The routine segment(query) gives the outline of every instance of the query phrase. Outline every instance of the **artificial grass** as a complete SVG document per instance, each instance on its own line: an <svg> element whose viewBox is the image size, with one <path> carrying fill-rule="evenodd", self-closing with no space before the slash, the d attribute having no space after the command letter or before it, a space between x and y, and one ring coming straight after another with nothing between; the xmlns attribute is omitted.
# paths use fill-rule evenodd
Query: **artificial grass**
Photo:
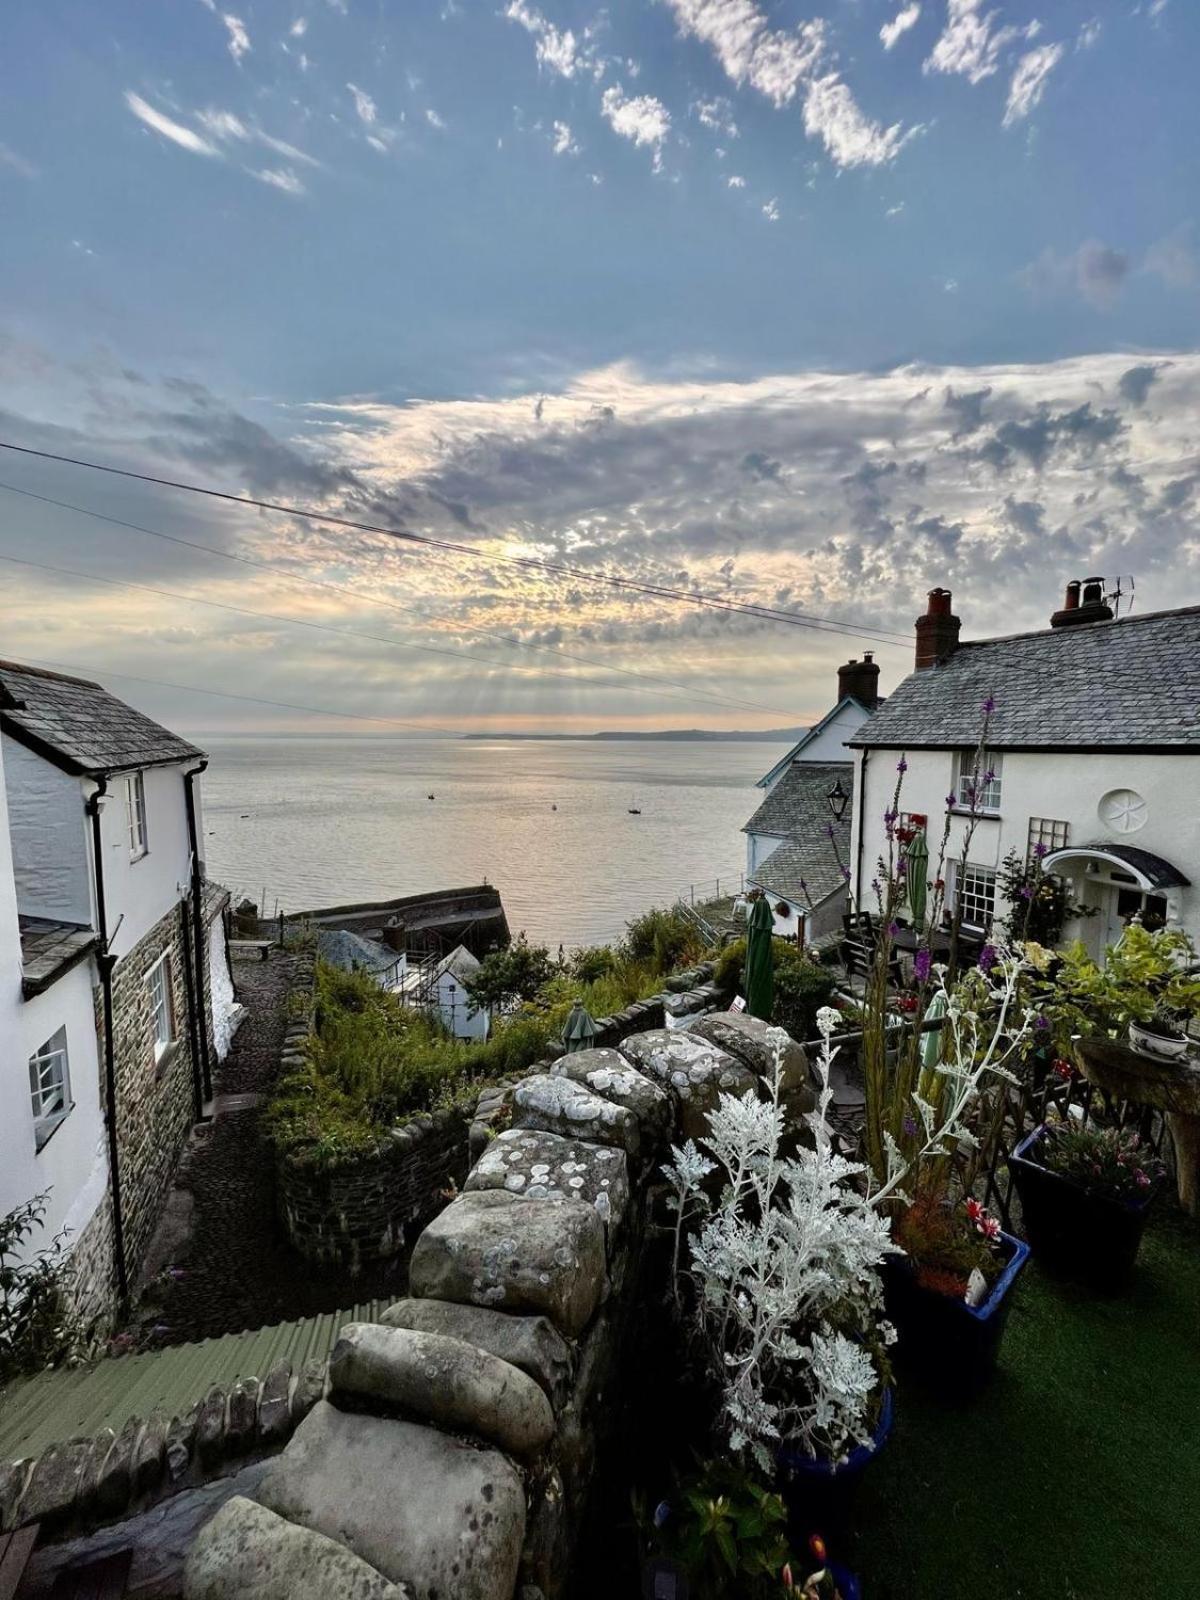
<svg viewBox="0 0 1200 1600"><path fill-rule="evenodd" d="M865 1600L994 1600L1097 1600L1118 1594L1160 1600L1189 1600L1200 1592L1200 1228L1177 1213L1161 1212L1147 1231L1129 1291L1108 1300L1048 1277L1032 1260L1018 1284L997 1373L983 1394L968 1405L950 1409L905 1383L897 1394L897 1419L891 1439L865 1475L845 1548L836 1552L861 1574Z"/></svg>

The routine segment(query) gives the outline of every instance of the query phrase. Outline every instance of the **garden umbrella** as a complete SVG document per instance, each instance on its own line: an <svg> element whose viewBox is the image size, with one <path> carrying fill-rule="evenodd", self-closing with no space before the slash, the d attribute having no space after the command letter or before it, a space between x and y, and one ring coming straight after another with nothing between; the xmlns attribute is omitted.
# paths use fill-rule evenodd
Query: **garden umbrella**
<svg viewBox="0 0 1200 1600"><path fill-rule="evenodd" d="M752 904L747 924L747 942L744 973L744 985L747 1013L768 1022L771 1017L773 998L773 949L772 945L774 921L773 913L766 897L760 895Z"/></svg>
<svg viewBox="0 0 1200 1600"><path fill-rule="evenodd" d="M907 848L905 868L907 897L914 927L918 931L923 927L926 910L928 883L929 855L925 833L922 829L917 832Z"/></svg>
<svg viewBox="0 0 1200 1600"><path fill-rule="evenodd" d="M566 1051L571 1053L592 1048L595 1037L598 1031L596 1023L583 1005L581 1000L576 999L564 1027L564 1040Z"/></svg>
<svg viewBox="0 0 1200 1600"><path fill-rule="evenodd" d="M922 1033L920 1047L921 1066L923 1070L935 1070L941 1060L944 1028L931 1030ZM946 995L940 988L932 997L924 1013L925 1023L944 1018L946 1010Z"/></svg>

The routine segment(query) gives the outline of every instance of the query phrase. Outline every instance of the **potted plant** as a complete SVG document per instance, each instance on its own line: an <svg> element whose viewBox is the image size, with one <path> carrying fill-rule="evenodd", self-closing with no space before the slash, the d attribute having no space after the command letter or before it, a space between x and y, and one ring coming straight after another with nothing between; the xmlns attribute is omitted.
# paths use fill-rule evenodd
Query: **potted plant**
<svg viewBox="0 0 1200 1600"><path fill-rule="evenodd" d="M1055 977L1051 1005L1061 1038L1071 1035L1125 1035L1133 1048L1170 1060L1187 1053L1186 1024L1200 1013L1200 979L1194 974L1197 958L1195 947L1184 929L1165 927L1151 931L1134 922L1127 927L1120 941L1107 949L1103 968L1090 958L1080 943L1066 951Z"/></svg>
<svg viewBox="0 0 1200 1600"><path fill-rule="evenodd" d="M1079 1123L1070 1118L1045 1123L1026 1137L1009 1157L1009 1168L1021 1200L1025 1232L1036 1257L1048 1267L1100 1290L1118 1290L1128 1279L1138 1252L1150 1205L1164 1176L1165 1168L1133 1130Z"/></svg>
<svg viewBox="0 0 1200 1600"><path fill-rule="evenodd" d="M890 1256L885 1266L886 1307L899 1335L895 1355L904 1366L946 1395L965 1397L976 1392L993 1372L1012 1301L1012 1289L1029 1256L1029 1245L1002 1230L997 1220L974 1198L957 1204L928 1193L913 1203L897 1220L892 1234L904 1253Z"/></svg>

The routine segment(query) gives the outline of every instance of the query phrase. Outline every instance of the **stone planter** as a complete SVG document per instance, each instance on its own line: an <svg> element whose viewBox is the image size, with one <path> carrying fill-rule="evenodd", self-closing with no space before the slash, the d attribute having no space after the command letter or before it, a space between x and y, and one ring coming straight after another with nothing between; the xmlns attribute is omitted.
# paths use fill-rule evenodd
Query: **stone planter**
<svg viewBox="0 0 1200 1600"><path fill-rule="evenodd" d="M1128 1028L1130 1044L1135 1049L1168 1060L1181 1060L1188 1054L1189 1041L1185 1036L1173 1030L1166 1029L1161 1025L1131 1021Z"/></svg>

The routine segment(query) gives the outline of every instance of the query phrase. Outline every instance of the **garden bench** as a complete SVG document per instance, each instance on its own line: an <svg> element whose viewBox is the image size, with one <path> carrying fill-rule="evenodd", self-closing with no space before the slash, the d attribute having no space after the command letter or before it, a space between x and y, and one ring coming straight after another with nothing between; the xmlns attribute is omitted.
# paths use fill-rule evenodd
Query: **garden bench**
<svg viewBox="0 0 1200 1600"><path fill-rule="evenodd" d="M230 953L234 955L244 955L257 954L260 961L267 961L272 944L272 940L246 939L230 939L229 944Z"/></svg>
<svg viewBox="0 0 1200 1600"><path fill-rule="evenodd" d="M9 1533L0 1534L0 1600L13 1600L31 1556L38 1537L39 1525L34 1523Z"/></svg>
<svg viewBox="0 0 1200 1600"><path fill-rule="evenodd" d="M121 1600L126 1593L126 1587L132 1560L132 1549L126 1548L81 1566L66 1569L59 1573L51 1593L51 1600Z"/></svg>

